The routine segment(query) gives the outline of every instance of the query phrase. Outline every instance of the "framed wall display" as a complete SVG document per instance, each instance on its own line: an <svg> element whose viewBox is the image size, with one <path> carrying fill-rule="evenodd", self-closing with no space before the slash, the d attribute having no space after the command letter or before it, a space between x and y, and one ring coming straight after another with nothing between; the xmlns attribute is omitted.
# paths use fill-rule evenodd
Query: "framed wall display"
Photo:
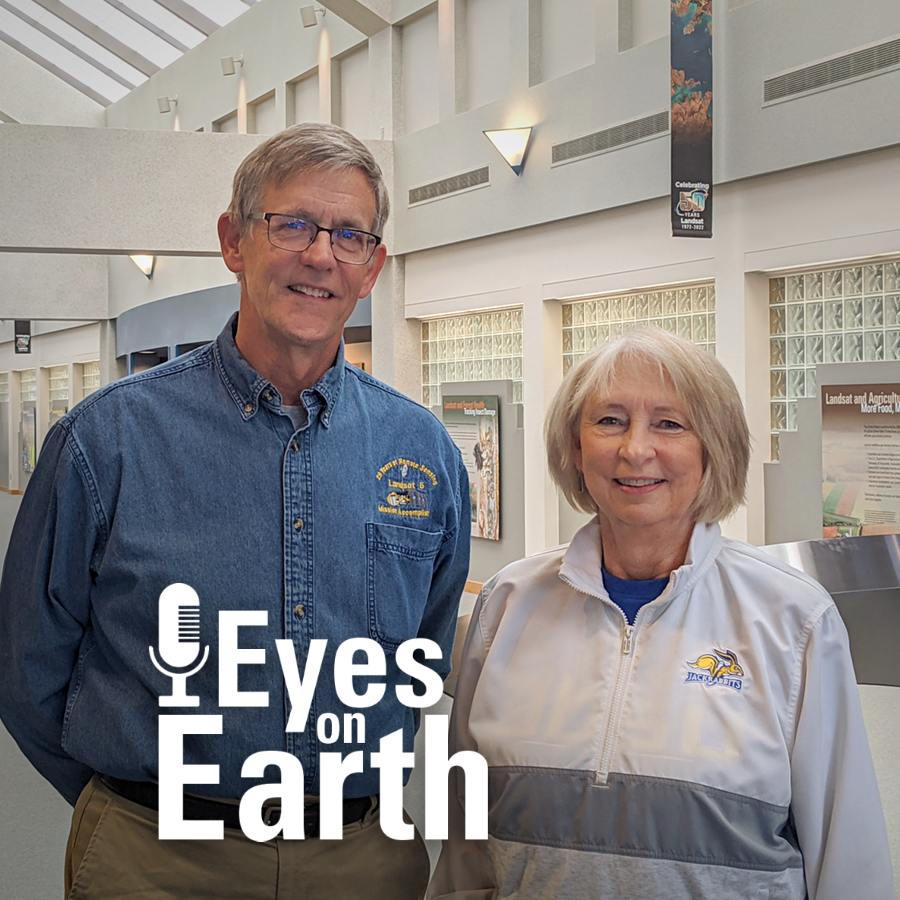
<svg viewBox="0 0 900 900"><path fill-rule="evenodd" d="M445 396L442 400L442 419L451 437L461 451L469 476L472 522L472 536L493 540L500 540L500 459L499 400L497 396Z"/></svg>
<svg viewBox="0 0 900 900"><path fill-rule="evenodd" d="M823 536L829 537L900 533L900 384L869 384L865 385L821 385L823 472Z"/></svg>

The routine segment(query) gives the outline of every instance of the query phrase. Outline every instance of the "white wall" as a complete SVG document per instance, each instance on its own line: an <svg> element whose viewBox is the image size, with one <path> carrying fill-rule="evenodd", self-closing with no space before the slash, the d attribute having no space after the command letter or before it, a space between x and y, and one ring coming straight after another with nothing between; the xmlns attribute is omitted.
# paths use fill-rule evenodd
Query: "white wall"
<svg viewBox="0 0 900 900"><path fill-rule="evenodd" d="M401 41L402 65L402 93L404 133L411 133L438 123L439 119L438 16L436 8L429 12L403 25Z"/></svg>
<svg viewBox="0 0 900 900"><path fill-rule="evenodd" d="M289 0L266 0L108 109L109 129L0 130L0 193L13 209L51 204L68 218L53 236L26 215L0 219L0 249L69 250L81 253L134 250L210 255L210 259L161 258L149 284L123 259L110 260L108 315L154 299L231 281L218 260L214 220L226 204L231 174L256 138L155 132L205 127L236 110L236 128L247 130L247 101L267 96L265 118L280 125L297 116L298 95L307 107L318 90L319 113L386 141L373 146L387 162L395 203L386 242L392 252L409 256L376 291L377 334L372 355L388 376L416 391L416 346L402 316L520 302L525 308L527 354L526 412L536 423L560 375L554 313L544 300L586 291L635 287L690 277L717 278L720 355L746 394L755 430L765 435L765 322L760 306L765 279L753 273L769 267L864 255L877 246L896 251L897 212L883 186L897 181L896 153L866 150L900 144L900 120L890 113L900 87L900 70L771 107L761 105L763 78L900 33L900 6L893 0L871 0L865 17L849 17L839 0L763 1L717 7L715 45L717 82L715 239L707 241L672 240L668 228L669 141L660 138L566 165L550 166L551 144L669 107L668 40L662 12L647 0L440 0L435 71L423 65L425 48L433 46L435 8L417 0L396 2L393 13L404 28L386 28L369 37L331 11L313 29L303 29ZM96 263L53 255L42 258L59 315L96 314L101 277ZM407 188L486 164L492 169L490 187L409 209ZM15 290L1 296L7 315L30 315L45 293L32 276L35 259L0 253ZM534 123L534 144L519 178L505 166L481 130ZM552 542L556 527L551 494L540 479L533 482L531 550ZM750 509L730 527L752 539L761 535L761 448L755 460ZM65 268L77 265L92 271L91 304L74 277L67 298ZM222 77L218 58L245 55L236 77ZM176 113L159 116L154 98L178 94ZM542 471L542 455L533 440L526 452L533 472ZM296 88L297 77L317 71L317 87ZM628 18L630 47L620 51L619 26Z"/></svg>
<svg viewBox="0 0 900 900"><path fill-rule="evenodd" d="M234 283L235 277L225 266L220 256L198 257L168 257L162 256L157 258L152 280L148 280L127 256L115 256L108 259L109 281L109 304L107 316L114 318L126 310L157 300L207 288ZM215 229L215 219L205 225L207 230Z"/></svg>
<svg viewBox="0 0 900 900"><path fill-rule="evenodd" d="M219 253L214 222L230 200L231 179L238 164L262 139L256 136L245 136L86 128L7 125L0 127L0 192L6 209L19 210L21 214L0 217L0 248L16 248L43 252L110 253L162 252L176 254ZM46 216L30 212L52 210L51 228Z"/></svg>
<svg viewBox="0 0 900 900"><path fill-rule="evenodd" d="M105 120L105 110L102 106L5 43L0 42L0 121L34 124L71 125L91 127L103 127Z"/></svg>
<svg viewBox="0 0 900 900"><path fill-rule="evenodd" d="M540 81L549 81L594 64L595 58L596 16L600 11L597 5L589 0L539 0L540 18Z"/></svg>
<svg viewBox="0 0 900 900"><path fill-rule="evenodd" d="M378 137L373 132L373 124L371 112L373 87L369 72L369 54L368 41L361 46L355 49L340 59L339 67L340 75L340 125L364 140Z"/></svg>
<svg viewBox="0 0 900 900"><path fill-rule="evenodd" d="M640 46L661 38L668 38L670 33L670 10L668 5L651 0L630 0L632 7L632 40L633 46ZM720 12L717 7L714 13Z"/></svg>
<svg viewBox="0 0 900 900"><path fill-rule="evenodd" d="M466 66L467 108L474 109L506 97L510 90L510 70L511 48L510 22L511 0L466 0L465 9L466 28L464 33Z"/></svg>
<svg viewBox="0 0 900 900"><path fill-rule="evenodd" d="M251 103L248 112L248 132L263 135L270 135L282 130L285 125L284 121L279 121L275 94L272 90L262 98Z"/></svg>
<svg viewBox="0 0 900 900"><path fill-rule="evenodd" d="M0 252L0 314L3 318L38 319L63 318L94 319L105 318L108 314L107 260L106 256L56 253L30 253ZM35 195L35 202L43 202L43 198Z"/></svg>
<svg viewBox="0 0 900 900"><path fill-rule="evenodd" d="M824 261L900 251L900 207L885 186L900 183L900 147L720 187L712 240L671 239L668 200L655 200L533 228L412 254L406 256L406 315L418 317L489 307L523 303L526 317L525 372L527 548L530 553L557 542L556 512L545 470L539 427L547 403L562 377L561 344L546 320L548 301L598 292L634 289L700 278L717 279L717 353L744 394L755 443L748 508L727 526L730 533L757 543L764 543L762 465L768 458L768 373L767 298L765 279L754 279L753 273L778 267L810 265ZM528 324L541 339L529 339Z"/></svg>
<svg viewBox="0 0 900 900"><path fill-rule="evenodd" d="M293 115L289 124L298 124L304 122L316 122L320 120L319 88L318 72L317 70L293 83L289 92L293 94Z"/></svg>

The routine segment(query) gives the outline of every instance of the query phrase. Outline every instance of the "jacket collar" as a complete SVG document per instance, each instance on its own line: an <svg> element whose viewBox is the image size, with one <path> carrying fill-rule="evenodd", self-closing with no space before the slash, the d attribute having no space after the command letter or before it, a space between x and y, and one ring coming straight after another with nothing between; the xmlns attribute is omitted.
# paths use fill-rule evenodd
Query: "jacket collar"
<svg viewBox="0 0 900 900"><path fill-rule="evenodd" d="M255 416L261 405L273 411L279 411L283 404L281 395L275 386L256 372L242 357L235 343L238 313L232 315L213 345L213 355L224 384L244 420L248 421ZM340 395L343 383L345 358L344 342L342 338L334 364L313 387L303 392L303 402L311 415L317 412L321 422L326 428L330 426L331 413Z"/></svg>
<svg viewBox="0 0 900 900"><path fill-rule="evenodd" d="M604 586L601 572L602 546L597 517L596 516L578 531L564 554L558 576L580 591L609 600L609 596ZM716 524L697 523L693 531L684 564L670 574L668 586L658 600L670 600L689 589L714 561L722 542L720 527Z"/></svg>

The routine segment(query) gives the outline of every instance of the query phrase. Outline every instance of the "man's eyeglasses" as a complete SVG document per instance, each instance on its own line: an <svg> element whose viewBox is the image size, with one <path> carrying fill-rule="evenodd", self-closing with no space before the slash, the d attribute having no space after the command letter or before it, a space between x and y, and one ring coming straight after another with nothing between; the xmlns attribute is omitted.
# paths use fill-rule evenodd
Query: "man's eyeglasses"
<svg viewBox="0 0 900 900"><path fill-rule="evenodd" d="M274 213L250 214L250 220L265 220L268 228L268 240L273 246L292 251L303 251L309 248L321 232L330 234L332 251L336 261L356 265L363 265L369 262L381 240L379 236L364 231L348 228L325 228L313 222L293 216Z"/></svg>

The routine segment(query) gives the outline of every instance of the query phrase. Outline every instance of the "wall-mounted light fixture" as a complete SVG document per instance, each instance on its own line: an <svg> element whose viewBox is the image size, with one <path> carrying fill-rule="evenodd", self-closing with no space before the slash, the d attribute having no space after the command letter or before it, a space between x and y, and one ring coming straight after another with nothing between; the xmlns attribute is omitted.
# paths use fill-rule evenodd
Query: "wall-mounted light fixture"
<svg viewBox="0 0 900 900"><path fill-rule="evenodd" d="M302 24L304 28L315 27L318 22L316 14L320 12L324 18L326 13L326 9L318 9L310 5L311 6L305 6L300 8L300 15Z"/></svg>
<svg viewBox="0 0 900 900"><path fill-rule="evenodd" d="M533 129L532 127L526 127L485 131L483 132L509 165L518 177L521 173L524 163L524 159Z"/></svg>
<svg viewBox="0 0 900 900"><path fill-rule="evenodd" d="M148 280L152 279L153 272L155 265L155 256L151 255L131 255L130 258L141 271L146 276Z"/></svg>
<svg viewBox="0 0 900 900"><path fill-rule="evenodd" d="M232 57L224 57L220 60L223 76L231 76L236 74L236 66L243 66L244 62L244 58L242 54L241 56L236 58Z"/></svg>
<svg viewBox="0 0 900 900"><path fill-rule="evenodd" d="M161 97L157 98L158 108L160 114L165 114L170 112L173 106L177 105L178 101L178 96L173 97Z"/></svg>

